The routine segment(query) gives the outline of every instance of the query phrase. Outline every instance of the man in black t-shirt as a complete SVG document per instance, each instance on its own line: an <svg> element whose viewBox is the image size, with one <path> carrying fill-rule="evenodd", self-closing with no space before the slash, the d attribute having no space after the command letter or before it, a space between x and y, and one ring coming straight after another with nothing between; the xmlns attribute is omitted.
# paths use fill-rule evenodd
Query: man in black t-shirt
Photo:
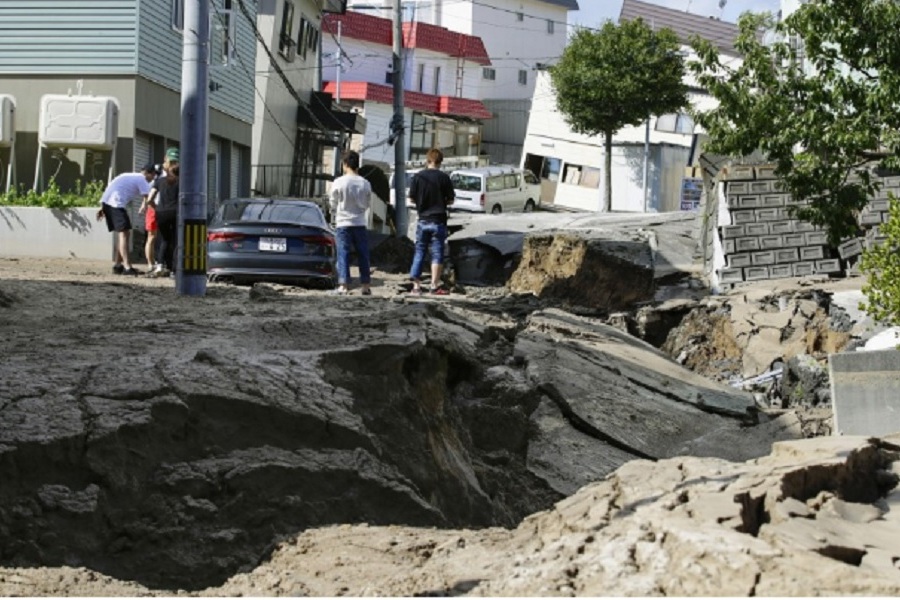
<svg viewBox="0 0 900 600"><path fill-rule="evenodd" d="M433 148L426 155L427 168L419 171L411 181L408 192L409 200L416 208L418 216L416 231L415 252L410 274L413 285L412 294L423 294L420 281L426 249L430 248L431 260L431 294L444 295L449 293L441 284L444 255L444 247L447 236L447 219L448 207L454 200L454 190L449 176L440 169L443 159L443 154L439 149Z"/></svg>
<svg viewBox="0 0 900 600"><path fill-rule="evenodd" d="M177 228L178 218L179 184L179 164L173 164L167 169L166 174L154 181L153 186L157 191L156 198L156 210L159 233L161 239L160 250L160 261L163 269L157 272L158 276L165 276L175 272L175 252L178 234Z"/></svg>

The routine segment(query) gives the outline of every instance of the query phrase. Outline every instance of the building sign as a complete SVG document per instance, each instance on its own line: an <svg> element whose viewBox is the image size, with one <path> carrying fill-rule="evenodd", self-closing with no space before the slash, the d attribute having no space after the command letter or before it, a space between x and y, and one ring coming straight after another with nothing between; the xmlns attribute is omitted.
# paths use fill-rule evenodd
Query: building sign
<svg viewBox="0 0 900 600"><path fill-rule="evenodd" d="M684 211L690 211L699 209L702 192L702 178L694 178L684 177L682 181L680 203L680 209Z"/></svg>

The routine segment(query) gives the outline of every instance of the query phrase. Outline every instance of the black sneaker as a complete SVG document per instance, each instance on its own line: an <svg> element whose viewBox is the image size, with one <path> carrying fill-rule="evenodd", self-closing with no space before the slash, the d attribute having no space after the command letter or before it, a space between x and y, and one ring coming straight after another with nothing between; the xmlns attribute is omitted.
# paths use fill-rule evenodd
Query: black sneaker
<svg viewBox="0 0 900 600"><path fill-rule="evenodd" d="M121 274L123 275L130 276L136 276L140 274L140 272L136 269L132 267L131 268L125 269L123 270Z"/></svg>
<svg viewBox="0 0 900 600"><path fill-rule="evenodd" d="M112 269L113 273L116 274L123 274L125 270L124 266L121 264L115 264Z"/></svg>

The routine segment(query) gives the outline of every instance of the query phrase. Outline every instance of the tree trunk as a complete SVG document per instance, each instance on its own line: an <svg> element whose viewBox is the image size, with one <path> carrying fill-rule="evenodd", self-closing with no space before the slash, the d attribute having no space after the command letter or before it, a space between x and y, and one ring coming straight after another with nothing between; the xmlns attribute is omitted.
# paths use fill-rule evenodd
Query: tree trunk
<svg viewBox="0 0 900 600"><path fill-rule="evenodd" d="M613 132L608 130L605 134L605 186L602 212L610 212L611 208L612 190L612 140Z"/></svg>

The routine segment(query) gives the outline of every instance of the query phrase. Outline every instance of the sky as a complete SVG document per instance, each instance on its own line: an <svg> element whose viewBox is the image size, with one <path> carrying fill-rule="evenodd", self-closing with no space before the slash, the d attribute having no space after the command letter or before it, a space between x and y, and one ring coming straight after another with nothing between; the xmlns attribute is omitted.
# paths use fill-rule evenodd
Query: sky
<svg viewBox="0 0 900 600"><path fill-rule="evenodd" d="M777 12L780 5L780 0L727 0L723 9L719 8L720 0L644 0L650 3L706 16L719 16L725 21L736 22L741 13L746 11L761 12L767 11ZM581 10L569 12L569 23L592 27L597 27L607 20L617 21L622 5L622 0L577 0Z"/></svg>

